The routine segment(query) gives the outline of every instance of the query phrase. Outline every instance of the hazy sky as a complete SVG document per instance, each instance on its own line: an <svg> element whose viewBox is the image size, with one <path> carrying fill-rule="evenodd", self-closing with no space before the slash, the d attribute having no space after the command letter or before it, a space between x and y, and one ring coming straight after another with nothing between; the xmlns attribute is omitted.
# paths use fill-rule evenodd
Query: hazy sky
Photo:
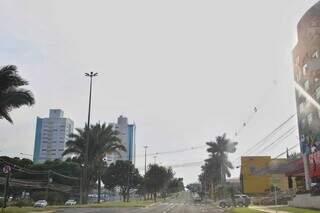
<svg viewBox="0 0 320 213"><path fill-rule="evenodd" d="M36 103L32 108L25 107L12 112L14 126L4 120L0 120L0 155L19 156L20 152L33 154L33 150L36 116L47 117L49 108L62 108L65 112L65 116L75 120L75 127L82 127L86 121L89 79L84 76L84 72L95 71L100 75L94 80L92 110L92 122L103 121L114 122L121 113L137 124L137 155L143 154L143 145L149 145L148 152L160 152L199 146L225 132L233 139L239 142L237 153L229 155L235 165L239 164L239 157L247 149L261 139L297 110L295 106L291 60L291 51L296 42L296 24L305 11L318 1L314 0L300 0L186 1L56 1L32 0L26 1L0 0L0 65L13 64L18 66L21 75L31 82L29 88L35 93ZM159 155L156 160L164 165L174 165L201 161L208 156L204 148L176 154ZM297 143L297 132L266 151L259 153L257 149L253 154L259 154L275 156ZM200 165L175 168L177 175L185 178L185 182L195 181L200 171ZM266 142L266 146L297 123L294 118L280 133ZM235 139L234 134L251 115L252 119ZM139 168L144 165L141 157L136 160ZM239 170L233 170L233 176L237 176ZM258 107L258 113L253 113L254 106ZM151 156L148 161L154 161Z"/></svg>

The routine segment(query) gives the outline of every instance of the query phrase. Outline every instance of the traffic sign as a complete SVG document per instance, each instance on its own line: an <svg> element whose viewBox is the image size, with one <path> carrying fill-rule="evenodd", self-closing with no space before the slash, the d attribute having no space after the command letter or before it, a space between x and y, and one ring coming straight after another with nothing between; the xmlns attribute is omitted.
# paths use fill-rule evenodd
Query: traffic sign
<svg viewBox="0 0 320 213"><path fill-rule="evenodd" d="M3 172L3 173L7 174L11 172L11 166L7 165L5 165L2 170Z"/></svg>

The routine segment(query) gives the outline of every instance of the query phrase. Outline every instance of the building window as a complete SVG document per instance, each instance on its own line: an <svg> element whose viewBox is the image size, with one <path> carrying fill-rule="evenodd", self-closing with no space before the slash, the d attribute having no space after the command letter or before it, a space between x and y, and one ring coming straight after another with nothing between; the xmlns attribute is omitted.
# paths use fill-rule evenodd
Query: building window
<svg viewBox="0 0 320 213"><path fill-rule="evenodd" d="M316 90L315 96L318 101L320 98L320 88L319 86Z"/></svg>
<svg viewBox="0 0 320 213"><path fill-rule="evenodd" d="M309 80L306 80L304 84L304 87L306 91L309 90L310 86L309 84Z"/></svg>
<svg viewBox="0 0 320 213"><path fill-rule="evenodd" d="M295 61L296 65L299 65L300 61L300 60L299 56L297 56Z"/></svg>
<svg viewBox="0 0 320 213"><path fill-rule="evenodd" d="M312 122L312 113L309 113L307 116L308 125L311 126Z"/></svg>
<svg viewBox="0 0 320 213"><path fill-rule="evenodd" d="M301 73L299 72L297 72L296 76L296 80L298 83L301 79Z"/></svg>
<svg viewBox="0 0 320 213"><path fill-rule="evenodd" d="M314 59L319 57L319 55L318 50L316 51L312 54L312 58L314 58Z"/></svg>
<svg viewBox="0 0 320 213"><path fill-rule="evenodd" d="M307 64L304 64L303 67L303 75L306 75L307 68Z"/></svg>
<svg viewBox="0 0 320 213"><path fill-rule="evenodd" d="M299 106L299 112L302 113L304 112L305 106L304 102L301 102Z"/></svg>

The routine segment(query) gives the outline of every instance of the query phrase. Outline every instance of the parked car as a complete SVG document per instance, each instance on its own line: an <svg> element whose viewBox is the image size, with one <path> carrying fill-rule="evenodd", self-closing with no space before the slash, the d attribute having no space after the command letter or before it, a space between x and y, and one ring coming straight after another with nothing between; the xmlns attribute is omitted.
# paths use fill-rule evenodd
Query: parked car
<svg viewBox="0 0 320 213"><path fill-rule="evenodd" d="M246 207L250 205L251 201L249 197L247 195L241 194L236 194L238 195L234 195L233 198L236 206L241 206L239 207L245 206L246 206Z"/></svg>
<svg viewBox="0 0 320 213"><path fill-rule="evenodd" d="M234 206L237 206L241 207L245 206L245 207L249 206L251 202L250 198L246 195L242 194L237 194L239 195L235 195L231 198L225 199L219 201L219 205L222 209L223 208Z"/></svg>
<svg viewBox="0 0 320 213"><path fill-rule="evenodd" d="M70 199L66 201L65 204L67 206L72 206L77 204L76 200Z"/></svg>
<svg viewBox="0 0 320 213"><path fill-rule="evenodd" d="M39 200L34 203L34 207L36 207L43 208L47 206L48 204L46 200Z"/></svg>
<svg viewBox="0 0 320 213"><path fill-rule="evenodd" d="M230 207L234 205L233 204L231 199L224 199L219 201L219 206L222 208Z"/></svg>

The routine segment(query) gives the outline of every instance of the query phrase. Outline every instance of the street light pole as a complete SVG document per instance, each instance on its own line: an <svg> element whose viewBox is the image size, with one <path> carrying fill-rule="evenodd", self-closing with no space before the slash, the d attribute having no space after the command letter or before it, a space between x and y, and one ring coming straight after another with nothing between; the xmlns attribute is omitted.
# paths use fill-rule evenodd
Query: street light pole
<svg viewBox="0 0 320 213"><path fill-rule="evenodd" d="M147 150L148 146L146 145L144 146L145 152L145 164L144 168L145 166L144 171L146 175L147 162L146 158L147 154Z"/></svg>
<svg viewBox="0 0 320 213"><path fill-rule="evenodd" d="M156 160L157 156L154 156L154 164L156 164Z"/></svg>
<svg viewBox="0 0 320 213"><path fill-rule="evenodd" d="M88 154L90 139L90 133L89 135L90 125L91 107L92 86L92 78L98 75L98 73L91 72L89 73L85 73L85 76L90 77L90 83L89 98L88 117L87 125L88 131L87 138L87 142L85 145L85 159L84 172L83 185L85 186L84 189L84 202L87 203L88 197L88 186L89 184L87 183L88 179Z"/></svg>
<svg viewBox="0 0 320 213"><path fill-rule="evenodd" d="M147 150L148 146L146 145L144 146L145 152L145 164L144 168L145 166L144 171L144 178L146 177L147 167L147 162L146 158L147 154ZM146 186L145 179L144 180L144 200L146 200Z"/></svg>

